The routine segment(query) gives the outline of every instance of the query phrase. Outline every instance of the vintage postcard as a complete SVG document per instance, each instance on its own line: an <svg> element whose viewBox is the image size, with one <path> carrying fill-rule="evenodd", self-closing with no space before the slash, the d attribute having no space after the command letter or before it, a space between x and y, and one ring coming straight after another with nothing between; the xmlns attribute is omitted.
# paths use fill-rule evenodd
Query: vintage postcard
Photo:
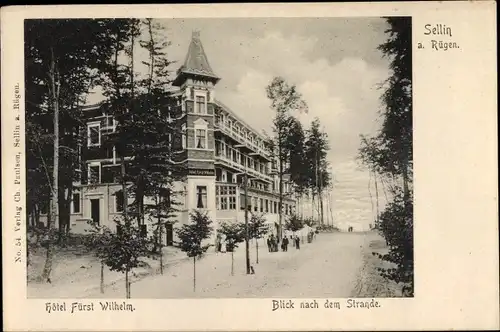
<svg viewBox="0 0 500 332"><path fill-rule="evenodd" d="M2 122L3 321L6 331L293 330L402 330L499 329L496 53L496 3L488 1L470 2L151 5L37 6L1 8Z"/></svg>

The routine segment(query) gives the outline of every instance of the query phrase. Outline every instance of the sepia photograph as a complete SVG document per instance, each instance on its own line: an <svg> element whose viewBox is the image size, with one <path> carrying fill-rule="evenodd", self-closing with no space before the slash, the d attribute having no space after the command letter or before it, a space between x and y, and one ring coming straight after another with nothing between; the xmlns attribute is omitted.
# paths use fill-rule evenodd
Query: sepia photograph
<svg viewBox="0 0 500 332"><path fill-rule="evenodd" d="M26 19L24 23L26 182L27 296L32 299L53 298L166 299L207 298L360 298L348 304L357 308L371 305L362 298L414 297L413 212L412 17L381 17L262 18ZM276 307L288 305L277 301Z"/></svg>
<svg viewBox="0 0 500 332"><path fill-rule="evenodd" d="M421 2L192 4L3 6L0 11L1 74L3 323L7 331L216 331L287 331L499 330L498 167L496 3L492 1L429 1Z"/></svg>

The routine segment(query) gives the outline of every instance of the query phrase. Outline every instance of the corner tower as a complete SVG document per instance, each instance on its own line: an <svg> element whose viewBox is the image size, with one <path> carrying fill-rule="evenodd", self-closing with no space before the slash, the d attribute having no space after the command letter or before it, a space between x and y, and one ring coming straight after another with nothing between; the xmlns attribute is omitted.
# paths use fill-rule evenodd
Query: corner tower
<svg viewBox="0 0 500 332"><path fill-rule="evenodd" d="M194 84L194 81L201 81L205 83L209 83L213 87L220 79L213 71L210 65L202 44L199 31L193 31L191 41L184 63L177 71L177 76L173 82L173 85L181 87L187 83L190 84Z"/></svg>
<svg viewBox="0 0 500 332"><path fill-rule="evenodd" d="M183 114L181 124L184 133L183 142L183 158L187 166L187 179L185 183L185 212L188 213L194 209L206 210L214 221L216 209L215 200L215 180L214 153L215 149L214 128L214 87L220 79L214 72L211 67L201 41L199 31L193 31L191 40L184 63L177 71L177 75L172 84L180 88L182 113ZM185 219L190 218L186 214Z"/></svg>

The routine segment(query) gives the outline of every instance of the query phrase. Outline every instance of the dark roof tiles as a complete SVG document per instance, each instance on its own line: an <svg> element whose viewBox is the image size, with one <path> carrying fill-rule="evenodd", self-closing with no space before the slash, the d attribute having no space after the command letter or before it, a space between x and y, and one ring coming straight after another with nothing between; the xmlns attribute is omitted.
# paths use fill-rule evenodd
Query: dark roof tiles
<svg viewBox="0 0 500 332"><path fill-rule="evenodd" d="M190 74L206 76L210 77L214 79L219 80L219 78L213 71L209 63L201 41L199 31L193 31L192 38L184 63L178 70L178 75L183 74Z"/></svg>

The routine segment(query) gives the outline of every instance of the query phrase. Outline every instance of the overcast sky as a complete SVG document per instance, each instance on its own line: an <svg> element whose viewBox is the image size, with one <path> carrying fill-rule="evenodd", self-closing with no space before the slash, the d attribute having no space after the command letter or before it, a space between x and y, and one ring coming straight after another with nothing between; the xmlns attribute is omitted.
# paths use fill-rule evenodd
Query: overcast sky
<svg viewBox="0 0 500 332"><path fill-rule="evenodd" d="M380 106L378 84L389 76L388 62L376 48L385 40L386 22L379 18L299 18L239 19L167 19L161 21L172 44L168 49L169 59L177 61L172 67L174 71L183 63L194 30L198 30L211 67L221 80L216 87L216 97L224 103L256 129L269 131L273 113L269 107L269 101L266 97L265 88L274 76L283 76L290 84L295 84L309 106L309 113L298 116L307 127L315 116L319 118L328 136L331 149L328 156L335 178L335 187L331 195L331 205L335 222L342 227L352 224L357 228L365 228L373 221L372 206L368 190L369 173L358 167L355 159L359 145L359 134L371 134L380 126L377 122L377 111Z"/></svg>

